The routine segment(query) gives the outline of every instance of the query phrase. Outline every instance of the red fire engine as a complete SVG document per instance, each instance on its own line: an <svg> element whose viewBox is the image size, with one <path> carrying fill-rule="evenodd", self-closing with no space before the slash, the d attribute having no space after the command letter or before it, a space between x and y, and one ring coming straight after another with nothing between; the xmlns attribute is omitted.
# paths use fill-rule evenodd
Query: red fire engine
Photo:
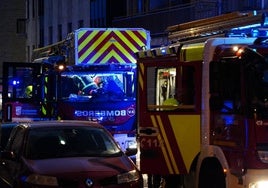
<svg viewBox="0 0 268 188"><path fill-rule="evenodd" d="M135 53L144 48L150 48L150 35L149 31L139 28L80 28L72 33L68 34L67 38L57 43L33 50L33 62L26 63L16 62L3 62L3 122L34 121L57 119L94 120L98 121L110 131L123 149L136 146L136 60Z"/></svg>
<svg viewBox="0 0 268 188"><path fill-rule="evenodd" d="M138 113L138 130L140 154L139 164L142 172L149 175L148 187L159 187L159 183L164 187L233 188L261 188L268 187L268 44L268 40L264 37L257 38L257 34L267 34L267 29L257 27L266 25L261 22L261 15L236 14L228 14L221 17L223 19L213 18L218 21L211 25L212 18L205 24L207 20L197 21L189 24L193 32L186 32L185 25L180 25L169 28L171 32L170 40L178 39L177 43L164 47L138 52L138 67ZM218 26L226 24L229 33L224 33ZM228 37L223 35L237 35L241 33L250 37ZM234 27L234 23L241 24L239 28ZM202 32L196 28L203 28ZM205 31L212 36L205 35ZM187 36L192 40L186 40ZM242 24L242 20L247 26ZM219 20L223 20L221 24Z"/></svg>

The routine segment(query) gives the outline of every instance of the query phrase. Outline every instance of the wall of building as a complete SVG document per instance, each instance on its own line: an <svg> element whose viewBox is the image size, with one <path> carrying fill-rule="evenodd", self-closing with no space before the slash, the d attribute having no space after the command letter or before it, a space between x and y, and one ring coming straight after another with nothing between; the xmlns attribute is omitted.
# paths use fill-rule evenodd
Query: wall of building
<svg viewBox="0 0 268 188"><path fill-rule="evenodd" d="M58 1L50 0L46 0L44 3L44 45L46 45L54 43L64 39L67 35L69 33L76 29L83 27L88 27L90 24L90 1L82 0L56 0Z"/></svg>
<svg viewBox="0 0 268 188"><path fill-rule="evenodd" d="M24 1L20 0L1 0L0 5L0 19L1 17L0 24L0 39L1 43L0 48L0 116L2 111L2 83L3 63L12 62L12 61L19 62L26 62L26 40L27 34L26 36L25 13L25 6Z"/></svg>
<svg viewBox="0 0 268 188"><path fill-rule="evenodd" d="M72 31L81 27L141 27L150 30L153 39L159 40L163 40L163 34L168 26L185 22L197 19L209 17L228 12L244 10L263 9L268 8L268 2L265 0L251 1L253 0L239 0L235 1L231 0L204 0L200 1L194 0L162 0L158 1L146 0L56 0L1 0L0 9L1 18L9 18L1 20L0 25L3 28L0 32L0 37L8 41L8 44L0 46L0 62L7 61L30 61L33 48L45 46L63 39ZM24 24L27 24L23 31L21 31ZM20 24L19 32L17 31ZM17 46L14 48L14 43Z"/></svg>
<svg viewBox="0 0 268 188"><path fill-rule="evenodd" d="M83 27L90 27L90 7L91 1L89 0L37 0L27 0L28 3L27 8L28 12L36 12L35 17L33 14L29 14L27 22L28 23L27 28L28 28L27 32L30 34L27 41L27 56L29 60L31 60L32 50L35 48L39 48L62 40L66 38L68 34L77 29Z"/></svg>
<svg viewBox="0 0 268 188"><path fill-rule="evenodd" d="M113 20L113 27L142 27L150 31L152 36L152 42L151 46L155 46L164 45L168 43L167 38L167 33L165 33L166 27L195 20L200 19L211 17L222 14L237 11L251 11L255 10L268 9L268 2L265 0L260 0L256 1L250 0L201 0L203 1L195 0L163 0L159 1L145 0L127 0L127 12L126 16L122 17L118 17Z"/></svg>
<svg viewBox="0 0 268 188"><path fill-rule="evenodd" d="M40 12L38 8L39 6L43 6L42 5L43 0L38 1L34 0L26 0L25 3L26 12L26 16L27 20L26 21L26 31L27 35L26 48L26 61L29 62L31 61L31 54L32 50L36 48L40 43L39 37L40 35L40 18L42 18L42 16L43 12Z"/></svg>
<svg viewBox="0 0 268 188"><path fill-rule="evenodd" d="M25 27L25 6L24 1L18 0L1 0L0 7L0 15L1 19L0 24L0 40L2 41L0 47L0 72L2 76L2 63L6 61L19 61L24 62L26 59L25 51L26 37L27 37Z"/></svg>

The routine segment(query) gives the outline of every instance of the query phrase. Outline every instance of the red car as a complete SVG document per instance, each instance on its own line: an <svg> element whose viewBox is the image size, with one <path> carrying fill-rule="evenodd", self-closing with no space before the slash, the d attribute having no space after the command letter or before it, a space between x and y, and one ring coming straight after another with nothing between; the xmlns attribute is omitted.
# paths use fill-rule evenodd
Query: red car
<svg viewBox="0 0 268 188"><path fill-rule="evenodd" d="M107 130L100 125L94 122L72 121L43 121L41 122L21 123L13 128L6 146L1 153L0 176L2 181L6 183L7 187L22 188L43 188L45 187L54 188L126 188L143 187L143 180L141 174L132 161L119 147ZM2 129L1 134L6 133ZM131 151L128 155L134 155Z"/></svg>

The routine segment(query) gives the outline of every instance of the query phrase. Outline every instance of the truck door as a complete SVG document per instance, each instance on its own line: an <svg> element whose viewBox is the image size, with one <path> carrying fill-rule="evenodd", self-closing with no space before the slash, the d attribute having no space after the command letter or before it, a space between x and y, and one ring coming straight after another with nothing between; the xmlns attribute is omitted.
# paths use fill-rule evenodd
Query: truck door
<svg viewBox="0 0 268 188"><path fill-rule="evenodd" d="M259 127L257 122L265 122L267 118L267 107L266 103L267 99L267 87L266 82L267 62L265 62L265 58L254 50L249 48L239 48L244 51L239 58L235 58L227 53L222 49L232 49L232 46L225 47L227 46L219 46L217 47L223 51L219 54L223 55L218 60L210 63L210 113L211 137L210 141L212 145L216 145L222 148L228 162L231 173L237 176L243 176L246 168L249 168L259 162L259 160L252 160L258 155L252 155L256 150L256 148L262 150L266 147L268 141L265 129L266 127L262 125ZM258 168L260 168L262 164L258 164Z"/></svg>
<svg viewBox="0 0 268 188"><path fill-rule="evenodd" d="M40 113L42 98L43 98L42 94L41 73L42 66L38 63L9 62L4 62L3 67L3 96L2 94L3 100L3 120L6 122L16 121L31 120L40 119L41 114Z"/></svg>
<svg viewBox="0 0 268 188"><path fill-rule="evenodd" d="M228 160L232 172L237 174L239 173L243 173L243 168L245 167L244 158L244 154L243 150L245 142L246 125L246 121L242 117L243 108L245 108L245 104L242 100L246 100L242 96L242 71L241 64L232 60L225 60L218 62L213 62L210 64L211 72L210 78L211 80L211 85L210 89L211 93L210 100L210 115L212 135L211 140L211 144L220 146L223 150L228 159L238 158L238 160Z"/></svg>
<svg viewBox="0 0 268 188"><path fill-rule="evenodd" d="M140 167L143 173L152 174L181 174L189 171L191 163L200 150L200 118L201 72L201 61L189 62L179 62L176 58L156 59L145 60L139 64L139 102L138 106L139 120L139 129L140 159Z"/></svg>

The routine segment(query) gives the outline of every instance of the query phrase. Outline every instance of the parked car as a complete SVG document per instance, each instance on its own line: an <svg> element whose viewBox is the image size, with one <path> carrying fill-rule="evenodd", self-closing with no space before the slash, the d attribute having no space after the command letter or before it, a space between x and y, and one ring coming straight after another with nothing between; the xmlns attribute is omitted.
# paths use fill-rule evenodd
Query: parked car
<svg viewBox="0 0 268 188"><path fill-rule="evenodd" d="M42 188L46 187L55 188L114 188L143 187L143 180L141 174L133 162L126 154L133 155L131 151L123 152L108 131L103 127L95 122L81 121L43 121L41 122L21 123L15 126L12 130L6 146L1 152L0 163L0 177L6 183L8 187L21 188ZM8 129L4 129L0 132L3 134Z"/></svg>

